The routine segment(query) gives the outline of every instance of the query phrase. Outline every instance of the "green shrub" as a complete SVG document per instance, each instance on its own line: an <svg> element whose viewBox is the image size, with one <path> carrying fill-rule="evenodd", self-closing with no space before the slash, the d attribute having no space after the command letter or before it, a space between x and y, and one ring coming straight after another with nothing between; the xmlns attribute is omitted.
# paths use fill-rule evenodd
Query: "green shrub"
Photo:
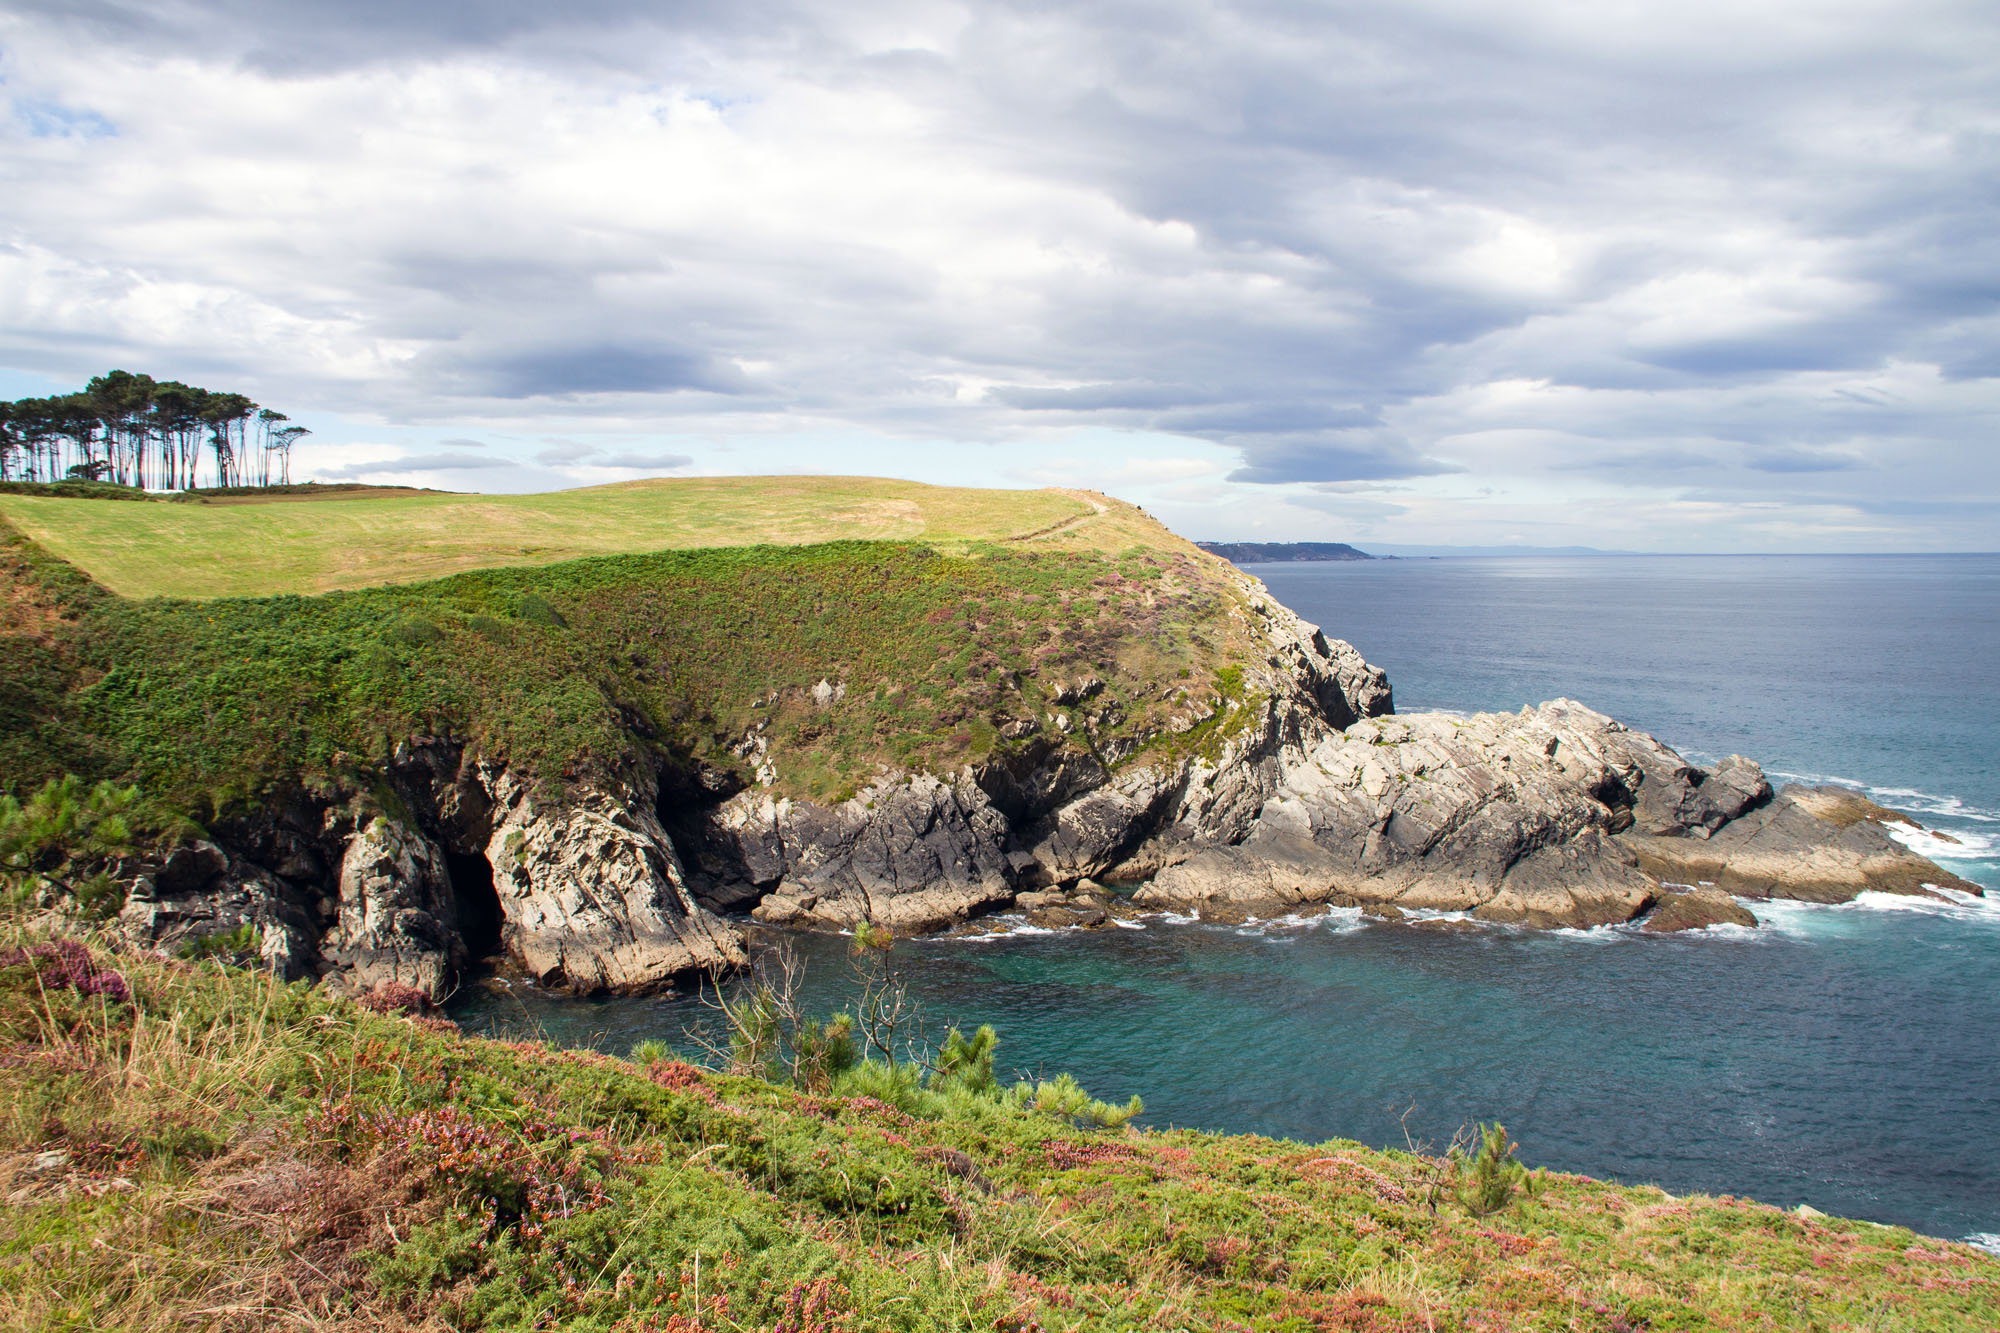
<svg viewBox="0 0 2000 1333"><path fill-rule="evenodd" d="M1476 1216L1488 1216L1510 1206L1518 1187L1523 1187L1529 1178L1526 1169L1514 1156L1515 1146L1509 1139L1505 1128L1497 1123L1477 1126L1478 1150L1468 1158L1463 1149L1454 1145L1449 1158L1459 1173L1455 1193L1462 1206Z"/></svg>

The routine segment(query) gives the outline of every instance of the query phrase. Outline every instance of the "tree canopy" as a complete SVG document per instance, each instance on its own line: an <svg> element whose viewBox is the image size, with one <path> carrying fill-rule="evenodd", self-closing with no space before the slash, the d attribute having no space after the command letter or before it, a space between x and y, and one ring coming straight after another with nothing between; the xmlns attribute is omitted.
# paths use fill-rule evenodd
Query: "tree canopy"
<svg viewBox="0 0 2000 1333"><path fill-rule="evenodd" d="M93 378L84 389L68 394L0 402L0 480L51 481L78 478L156 490L282 485L289 484L292 447L311 431L240 393L216 391L118 369Z"/></svg>

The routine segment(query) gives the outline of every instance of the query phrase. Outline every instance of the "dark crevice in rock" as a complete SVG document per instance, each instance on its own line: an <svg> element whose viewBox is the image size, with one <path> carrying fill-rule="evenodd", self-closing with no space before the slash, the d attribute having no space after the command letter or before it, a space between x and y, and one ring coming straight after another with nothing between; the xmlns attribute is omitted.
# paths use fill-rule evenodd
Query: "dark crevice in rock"
<svg viewBox="0 0 2000 1333"><path fill-rule="evenodd" d="M468 966L475 970L502 954L505 917L495 885L492 865L486 856L444 850L444 859L456 909L456 927L464 946Z"/></svg>

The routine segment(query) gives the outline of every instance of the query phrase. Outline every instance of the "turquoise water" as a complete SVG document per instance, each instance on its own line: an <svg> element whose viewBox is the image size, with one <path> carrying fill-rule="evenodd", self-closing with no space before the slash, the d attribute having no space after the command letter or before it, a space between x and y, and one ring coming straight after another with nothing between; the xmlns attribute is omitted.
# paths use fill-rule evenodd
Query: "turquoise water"
<svg viewBox="0 0 2000 1333"><path fill-rule="evenodd" d="M1689 1191L1731 1192L1962 1237L2000 1233L2000 910L1980 903L1919 905L1874 898L1846 907L1759 906L1763 927L1656 940L1630 931L1432 935L1362 922L1352 914L1243 928L1161 923L1143 929L905 942L899 964L934 1015L1000 1029L1002 1062L1023 1073L1071 1070L1099 1096L1144 1095L1150 1123L1435 1147L1472 1119L1504 1120L1532 1163ZM1258 568L1276 596L1389 670L1400 710L1509 708L1567 694L1662 735L1691 755L1752 754L1776 772L1855 781L1961 839L1951 869L2000 890L2000 782L1988 763L2000 740L2000 557L1643 558L1422 561ZM646 1036L678 1040L713 1017L697 995L591 1002L559 1000L520 986L479 990L457 1012L479 1028L539 1026L557 1040L621 1049ZM813 1005L831 1009L845 996L842 941L799 939Z"/></svg>

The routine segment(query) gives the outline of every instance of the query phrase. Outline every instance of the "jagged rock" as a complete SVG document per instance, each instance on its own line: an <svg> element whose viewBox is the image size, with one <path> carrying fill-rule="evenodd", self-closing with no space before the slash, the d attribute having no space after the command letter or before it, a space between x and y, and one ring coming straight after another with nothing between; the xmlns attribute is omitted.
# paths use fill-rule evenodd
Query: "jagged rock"
<svg viewBox="0 0 2000 1333"><path fill-rule="evenodd" d="M1079 927L1097 927L1107 923L1109 916L1101 907L1071 903L1044 907L1028 912L1029 924L1052 929Z"/></svg>
<svg viewBox="0 0 2000 1333"><path fill-rule="evenodd" d="M1866 891L1924 895L1934 885L1976 895L1984 894L1981 887L1947 872L1892 838L1881 820L1915 823L1842 788L1787 787L1766 805L1747 811L1701 840L1628 834L1623 837L1648 872L1665 880L1712 883L1726 893L1753 898L1782 898L1821 902L1846 902Z"/></svg>
<svg viewBox="0 0 2000 1333"><path fill-rule="evenodd" d="M674 850L653 812L652 791L578 793L562 806L540 804L513 774L497 769L485 778L496 816L486 854L494 869L494 885L505 918L504 939L507 952L546 982L579 991L639 992L659 988L688 973L737 967L748 962L741 932L695 903Z"/></svg>
<svg viewBox="0 0 2000 1333"><path fill-rule="evenodd" d="M783 878L801 887L784 895L802 906L773 908L800 923L845 929L864 919L901 931L937 929L1012 900L1017 872L1004 851L1011 826L976 781L964 774L949 782L927 774L884 779L834 808L746 793L723 804L691 842L713 877L773 884Z"/></svg>
<svg viewBox="0 0 2000 1333"><path fill-rule="evenodd" d="M153 878L160 892L170 896L184 895L206 888L228 869L229 858L222 848L209 841L198 841L174 849L159 867Z"/></svg>
<svg viewBox="0 0 2000 1333"><path fill-rule="evenodd" d="M1226 900L1247 908L1335 900L1475 912L1484 919L1540 926L1599 924L1630 919L1650 904L1654 887L1631 854L1605 836L1653 773L1655 790L1687 766L1657 743L1567 700L1512 715L1417 715L1359 722L1324 738L1306 754L1281 757L1282 775L1247 838L1235 845L1206 848L1162 871L1134 900L1155 907L1184 907Z"/></svg>
<svg viewBox="0 0 2000 1333"><path fill-rule="evenodd" d="M308 910L303 890L205 840L173 851L161 862L136 857L114 866L112 873L125 889L125 899L115 924L122 936L140 946L175 951L250 928L255 934L255 953L264 965L289 981L318 975L319 915Z"/></svg>
<svg viewBox="0 0 2000 1333"><path fill-rule="evenodd" d="M1653 911L1647 916L1641 928L1654 934L1699 929L1721 924L1755 927L1758 923L1754 914L1726 894L1714 889L1697 888L1688 890L1663 892Z"/></svg>
<svg viewBox="0 0 2000 1333"><path fill-rule="evenodd" d="M388 981L412 987L437 1000L449 992L466 961L464 944L456 928L457 908L442 851L427 838L395 821L379 816L366 823L351 839L340 864L338 920L320 944L321 957L338 971L345 986L360 994Z"/></svg>

